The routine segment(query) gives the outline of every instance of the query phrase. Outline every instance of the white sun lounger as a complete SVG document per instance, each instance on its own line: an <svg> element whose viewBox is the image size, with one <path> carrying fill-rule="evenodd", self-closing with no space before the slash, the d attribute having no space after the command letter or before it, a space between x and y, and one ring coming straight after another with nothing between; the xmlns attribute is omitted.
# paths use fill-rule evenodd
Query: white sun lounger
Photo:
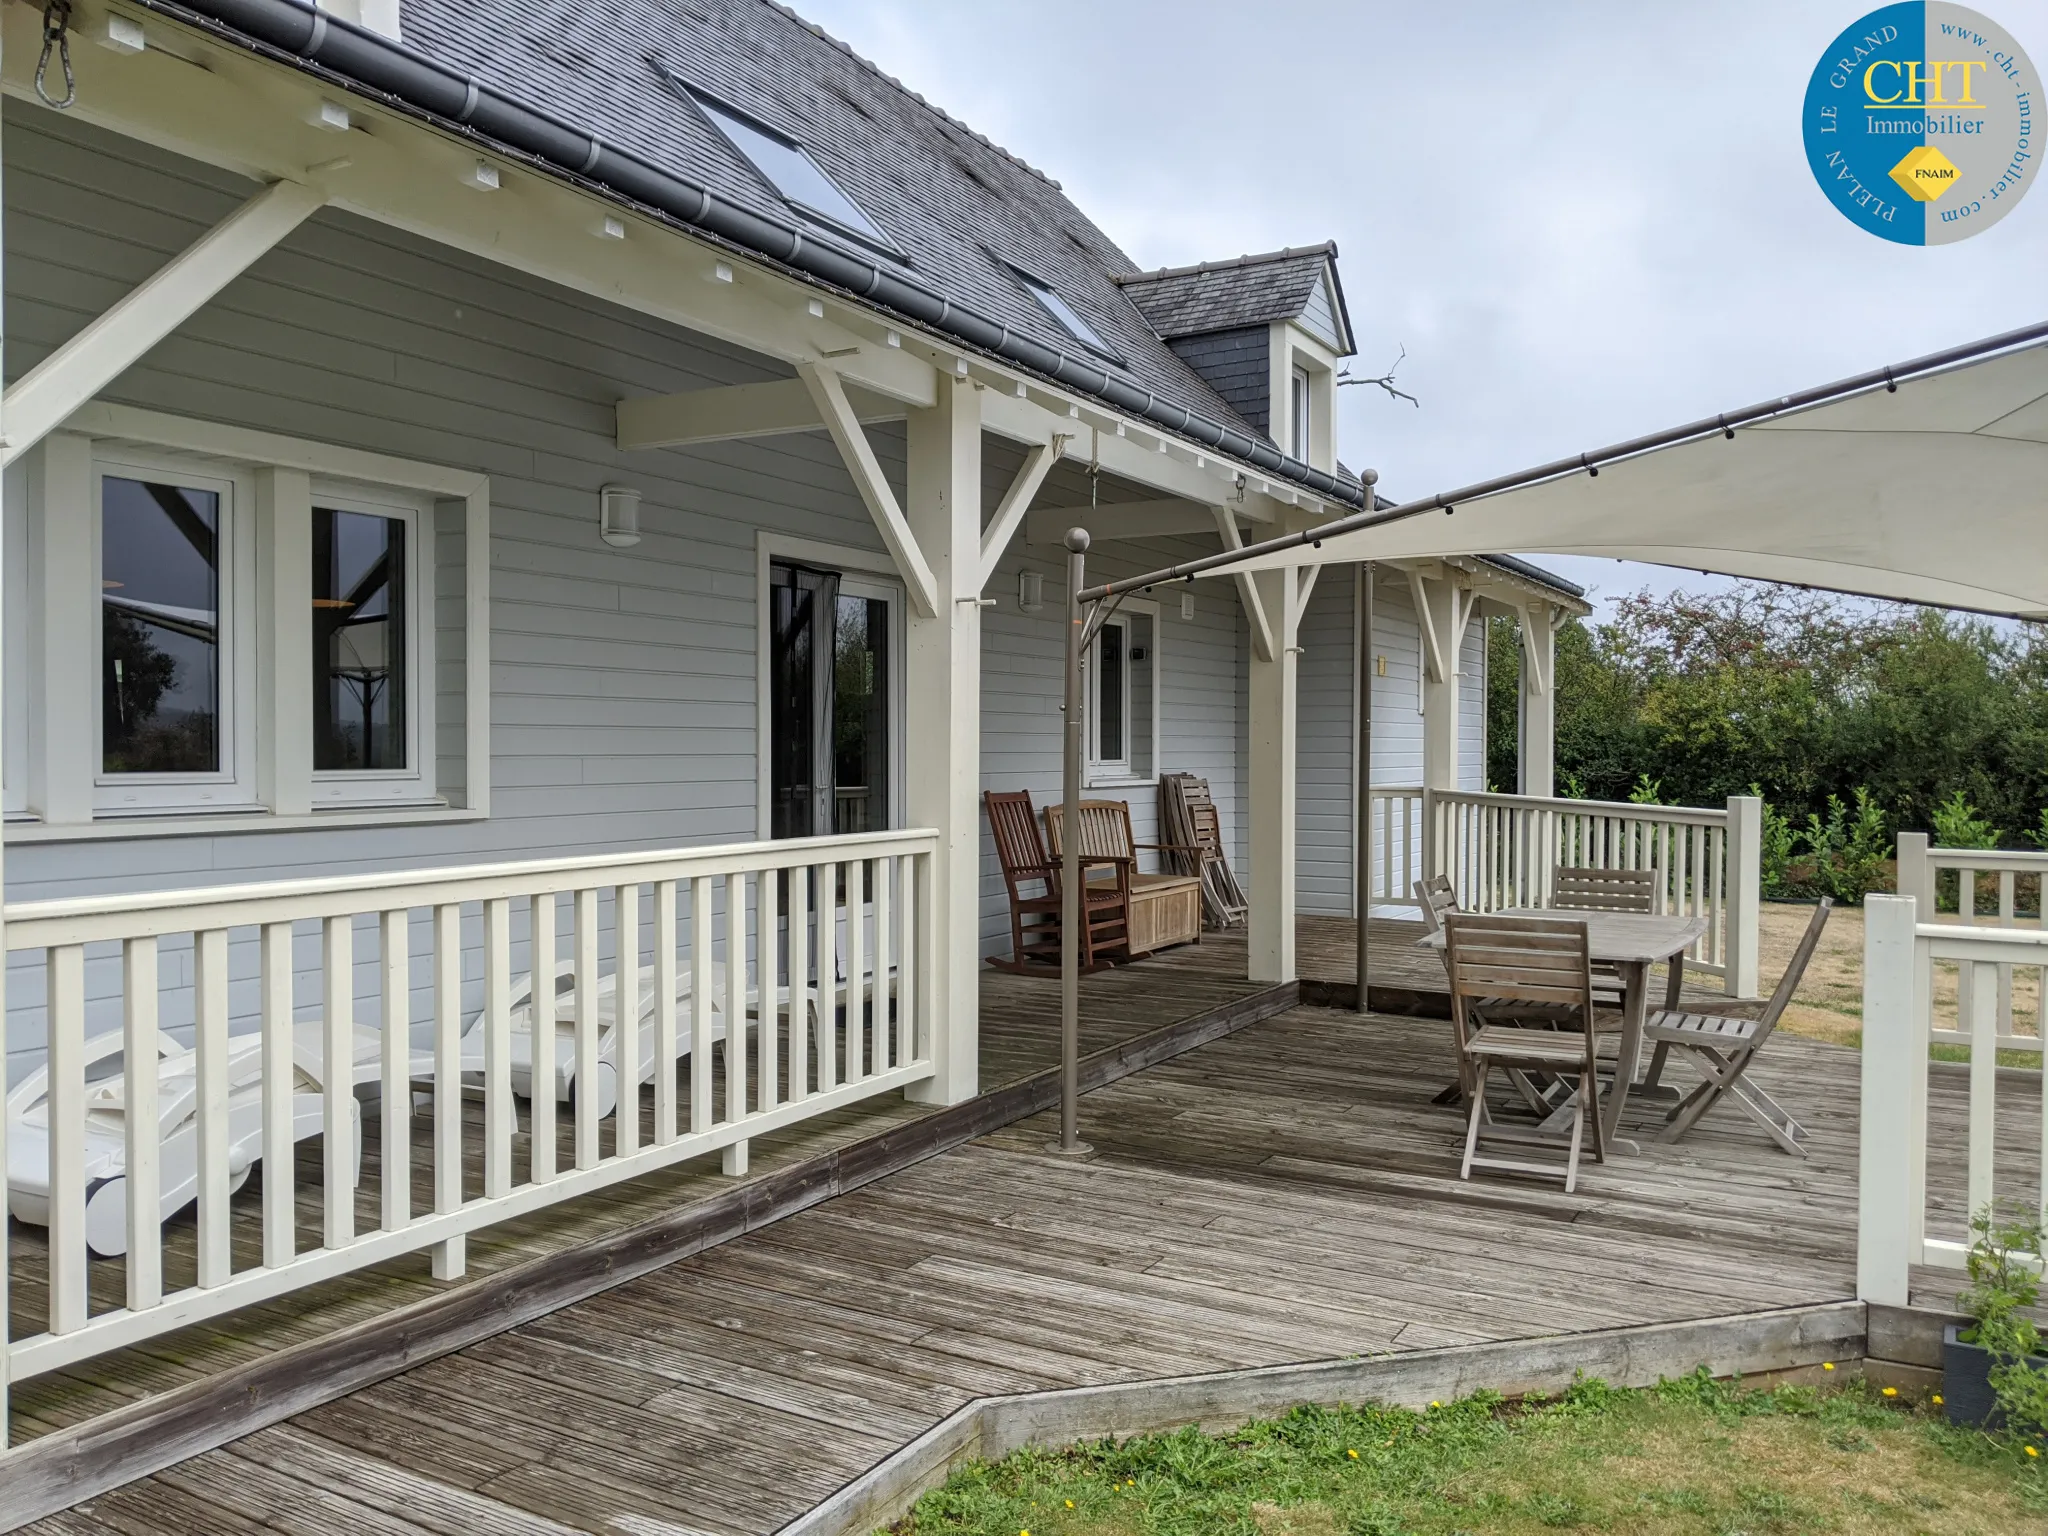
<svg viewBox="0 0 2048 1536"><path fill-rule="evenodd" d="M574 961L563 961L556 969L556 1031L554 1057L554 1098L559 1103L573 1103L576 1071ZM598 979L599 1051L598 1117L612 1114L618 1100L617 982L616 973L605 973ZM516 1095L533 1097L532 976L524 973L514 979L511 1001L511 1083ZM652 1081L659 1067L653 966L641 967L639 986L639 1034L635 1056L640 1084ZM696 1033L690 968L677 968L675 1057L666 1065L670 1071L693 1051ZM471 1018L462 1036L461 1069L469 1088L481 1088L486 1061L482 1012ZM725 1040L726 962L715 961L712 966L714 995L706 1036L707 1044ZM758 1013L758 992L751 988L745 993L744 1006L750 1020ZM787 1008L790 990L786 985L777 989L777 1006ZM835 1008L844 1004L845 983L842 978L835 987ZM809 1003L813 1025L817 1019L817 998Z"/></svg>
<svg viewBox="0 0 2048 1536"><path fill-rule="evenodd" d="M126 1082L121 1070L86 1082L83 1174L87 1185L86 1240L92 1254L121 1255L127 1250ZM167 1220L195 1201L198 1191L197 1054L160 1030L157 1039L160 1219ZM48 1225L50 1188L48 1065L31 1072L6 1095L8 1207L14 1217L32 1225ZM239 1190L262 1155L263 1052L260 1034L243 1034L230 1038L227 1063L229 1188ZM323 1127L323 1024L300 1020L293 1027L294 1082L291 1100L293 1141L319 1136ZM355 1028L351 1081L358 1091L380 1081L381 1036L375 1029ZM88 1071L123 1055L124 1037L118 1031L85 1042L83 1066ZM351 1102L352 1118L357 1128L351 1152L353 1177L361 1175L360 1105ZM411 1051L411 1074L432 1074L431 1054Z"/></svg>
<svg viewBox="0 0 2048 1536"><path fill-rule="evenodd" d="M574 962L564 962L557 966L555 981L555 1039L552 1094L558 1103L574 1101L576 1066ZM598 1117L612 1114L618 1098L617 974L608 972L598 978L599 1074ZM532 978L529 974L514 978L510 1015L511 1081L514 1093L531 1099L534 1081ZM654 1079L658 1049L654 969L641 967L639 991L639 1032L635 1057L641 1084ZM693 1050L696 1033L690 971L679 967L676 985L676 1047L670 1070ZM461 1038L461 1069L469 1087L481 1087L485 1065L484 1014L480 1011L470 1020ZM714 999L706 1034L707 1043L725 1039L724 1008ZM715 998L725 995L725 967L722 961L713 964ZM757 999L751 990L745 1000L750 1014ZM787 1003L788 990L783 987L777 1001Z"/></svg>

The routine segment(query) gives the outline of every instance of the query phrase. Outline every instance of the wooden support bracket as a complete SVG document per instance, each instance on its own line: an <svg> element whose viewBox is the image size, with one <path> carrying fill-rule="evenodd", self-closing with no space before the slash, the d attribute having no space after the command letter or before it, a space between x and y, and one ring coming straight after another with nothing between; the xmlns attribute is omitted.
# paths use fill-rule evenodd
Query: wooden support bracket
<svg viewBox="0 0 2048 1536"><path fill-rule="evenodd" d="M326 192L300 182L281 180L268 186L111 307L4 392L5 440L0 442L0 466L13 461L67 419L326 203Z"/></svg>
<svg viewBox="0 0 2048 1536"><path fill-rule="evenodd" d="M936 579L917 544L916 539L876 457L836 371L818 362L800 362L796 366L904 581L913 605L924 618L936 617L939 611Z"/></svg>

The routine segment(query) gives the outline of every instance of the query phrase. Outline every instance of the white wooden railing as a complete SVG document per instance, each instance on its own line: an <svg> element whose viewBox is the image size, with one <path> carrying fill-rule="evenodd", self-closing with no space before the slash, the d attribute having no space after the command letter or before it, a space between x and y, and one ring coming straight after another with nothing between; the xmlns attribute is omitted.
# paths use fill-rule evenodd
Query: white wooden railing
<svg viewBox="0 0 2048 1536"><path fill-rule="evenodd" d="M1898 893L1915 897L1922 920L1940 922L1947 883L1941 876L1952 873L1955 885L1955 921L1969 926L2042 927L2041 894L2048 886L2048 852L1934 848L1926 834L1910 833L1898 837ZM2039 1051L2048 1008L2048 972L2033 971L2032 1009L2023 1009L2015 988L2015 965L2001 962L1995 969L1995 1017L1999 1049ZM1962 965L1956 971L1958 1025L1937 1021L1929 1032L1932 1043L1971 1044L1973 1039L1966 1021L1972 1018L1978 975L1976 966ZM2017 909L2020 878L2032 877L2033 915L2022 920ZM1995 895L1981 889L1986 877L1995 877ZM1989 896L1996 911L1980 911Z"/></svg>
<svg viewBox="0 0 2048 1536"><path fill-rule="evenodd" d="M2040 926L1988 926L1939 920L1915 894L1866 897L1859 1182L1858 1294L1867 1301L1906 1306L1912 1264L1962 1268L1968 1251L1970 1219L2018 1184L2038 1199L2048 1175L2048 1106L2042 1107L2039 1135L2023 1158L2034 1165L2023 1174L2016 1160L1998 1167L1999 1049L2040 1050L2040 1037L2013 1037L2003 979L2019 969L2048 967L2048 930ZM1941 1040L1968 1045L1967 1172L1960 1206L1949 1191L1937 1202L1935 1231L1929 1232L1928 1168L1930 1047ZM1938 860L1967 857L1980 870L2015 855L1925 849L1933 868L1970 868ZM1957 968L1957 999L1951 1004L1936 985L1942 969ZM2037 1086L2025 1096L2039 1104ZM1910 871L1902 864L1902 890Z"/></svg>
<svg viewBox="0 0 2048 1536"><path fill-rule="evenodd" d="M1687 967L1722 977L1731 996L1756 996L1761 866L1761 804L1752 797L1731 797L1723 809L1706 809L1485 793L1421 790L1422 862L1427 871L1448 876L1465 908L1480 911L1549 905L1554 868L1560 865L1656 871L1656 911L1705 917L1707 931L1687 953Z"/></svg>
<svg viewBox="0 0 2048 1536"><path fill-rule="evenodd" d="M18 1215L11 1255L0 1232L0 1276L48 1295L46 1329L10 1338L0 1289L0 1386L407 1253L430 1249L437 1277L461 1273L465 1233L695 1157L723 1151L728 1172L742 1171L750 1138L931 1077L930 866L937 835L908 831L9 906L4 927L16 1007L16 1048L46 1043L46 1076L10 1096L8 1189ZM518 990L520 975L554 977L566 1014L553 1054L532 1049ZM321 1136L318 1242L303 1241L292 1169L296 1142ZM432 1119L420 1169L432 1194L415 1210L414 1104ZM377 1121L375 1179L364 1168L362 1121ZM162 1220L196 1198L196 1228ZM261 1197L234 1193L260 1160ZM33 1032L38 981L45 1042L20 1038ZM125 1266L117 1300L108 1274L94 1265Z"/></svg>
<svg viewBox="0 0 2048 1536"><path fill-rule="evenodd" d="M1413 904L1413 885L1424 876L1424 790L1418 786L1374 786L1371 791L1373 851L1371 864L1370 895L1373 902L1405 906Z"/></svg>

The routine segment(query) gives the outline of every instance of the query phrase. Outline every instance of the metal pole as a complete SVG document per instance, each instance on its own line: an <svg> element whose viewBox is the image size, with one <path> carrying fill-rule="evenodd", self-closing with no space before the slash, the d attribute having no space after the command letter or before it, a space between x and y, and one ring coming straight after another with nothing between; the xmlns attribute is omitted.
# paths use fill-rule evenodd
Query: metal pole
<svg viewBox="0 0 2048 1536"><path fill-rule="evenodd" d="M1372 765L1374 666L1374 604L1375 564L1368 561L1362 565L1358 638L1356 647L1358 734L1355 895L1356 917L1356 1011L1361 1014L1369 1012L1369 921L1373 868L1373 838Z"/></svg>
<svg viewBox="0 0 2048 1536"><path fill-rule="evenodd" d="M1079 985L1080 939L1084 917L1084 887L1081 862L1080 785L1083 732L1082 657L1084 637L1081 591L1085 580L1085 555L1091 540L1086 530L1074 528L1064 537L1069 554L1065 656L1061 884L1061 1069L1060 1136L1051 1150L1066 1155L1084 1154L1092 1150L1078 1138Z"/></svg>

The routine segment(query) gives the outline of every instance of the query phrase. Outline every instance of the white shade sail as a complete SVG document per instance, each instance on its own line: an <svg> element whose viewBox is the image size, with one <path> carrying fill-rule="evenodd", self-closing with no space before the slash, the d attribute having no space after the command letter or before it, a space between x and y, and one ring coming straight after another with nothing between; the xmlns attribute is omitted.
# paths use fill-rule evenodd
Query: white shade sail
<svg viewBox="0 0 2048 1536"><path fill-rule="evenodd" d="M1571 473L1456 505L1269 554L1209 574L1286 566L1507 552L1615 557L1901 600L2036 618L2048 617L2048 343L2038 343L1755 422L1727 436L1717 431L1600 465L1597 475Z"/></svg>

